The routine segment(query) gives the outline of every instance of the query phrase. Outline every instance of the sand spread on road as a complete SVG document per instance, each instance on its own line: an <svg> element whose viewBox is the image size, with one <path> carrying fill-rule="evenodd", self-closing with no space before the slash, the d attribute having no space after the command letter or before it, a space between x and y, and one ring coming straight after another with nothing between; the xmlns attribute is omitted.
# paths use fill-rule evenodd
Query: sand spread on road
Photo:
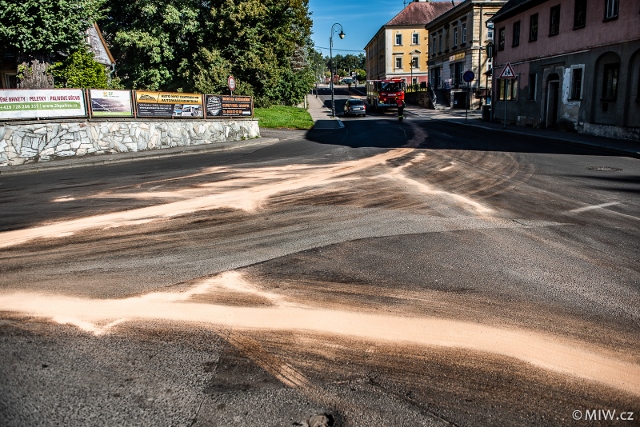
<svg viewBox="0 0 640 427"><path fill-rule="evenodd" d="M184 292L156 292L145 295L123 299L84 299L58 295L50 295L19 292L0 294L0 311L7 311L49 318L59 323L72 324L84 330L98 335L108 333L109 329L124 321L155 320L208 324L234 331L300 331L376 341L427 346L453 347L514 358L541 368L593 381L640 396L640 366L616 357L613 352L583 342L523 329L497 327L462 321L429 317L406 317L327 309L299 304L273 292L263 290L238 272L228 272L212 278L204 279ZM195 296L221 292L233 292L257 295L271 303L263 307L242 307L196 302Z"/></svg>
<svg viewBox="0 0 640 427"><path fill-rule="evenodd" d="M411 155L416 155L416 150L409 148L391 150L363 159L347 161L331 165L313 165L303 164L275 167L244 169L218 167L202 171L196 175L208 175L223 174L226 179L208 183L196 188L188 188L171 191L151 191L121 192L95 195L91 198L109 198L107 197L146 199L176 199L176 201L147 207L87 217L28 228L0 233L0 249L25 243L35 239L67 237L79 232L91 229L110 229L125 226L132 226L206 210L229 208L253 212L261 208L273 196L304 189L326 187L345 180L370 178L359 178L354 174L378 166L383 166L382 172L379 176L386 179L390 177L408 183L424 194L441 196L450 199L452 203L465 209L474 215L488 213L490 209L464 196L434 189L426 184L418 182L405 176L403 171L404 167L394 168L388 165L389 161ZM416 160L409 158L406 162L406 166L413 164ZM62 202L71 198L55 199L55 202ZM421 159L422 154L417 154L417 159Z"/></svg>

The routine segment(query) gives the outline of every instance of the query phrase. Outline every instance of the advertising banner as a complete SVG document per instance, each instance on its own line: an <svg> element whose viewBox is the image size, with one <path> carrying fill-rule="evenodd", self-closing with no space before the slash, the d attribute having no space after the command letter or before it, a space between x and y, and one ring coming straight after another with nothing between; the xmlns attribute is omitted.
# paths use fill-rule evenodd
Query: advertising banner
<svg viewBox="0 0 640 427"><path fill-rule="evenodd" d="M205 95L206 103L206 113L207 117L251 117L253 114L252 106L253 107L251 96L239 96L217 95Z"/></svg>
<svg viewBox="0 0 640 427"><path fill-rule="evenodd" d="M135 91L136 105L136 113L138 117L182 117L203 118L202 95L198 94L182 93L155 92Z"/></svg>
<svg viewBox="0 0 640 427"><path fill-rule="evenodd" d="M0 92L0 119L30 119L54 117L85 117L87 114L84 98L84 91L79 89L3 89Z"/></svg>
<svg viewBox="0 0 640 427"><path fill-rule="evenodd" d="M89 92L91 112L92 117L133 117L133 111L130 91L122 90L91 89Z"/></svg>

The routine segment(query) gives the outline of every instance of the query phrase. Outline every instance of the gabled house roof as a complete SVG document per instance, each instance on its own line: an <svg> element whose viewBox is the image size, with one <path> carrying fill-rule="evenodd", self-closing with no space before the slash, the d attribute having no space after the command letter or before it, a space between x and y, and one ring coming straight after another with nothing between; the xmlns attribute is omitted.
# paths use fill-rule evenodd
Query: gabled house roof
<svg viewBox="0 0 640 427"><path fill-rule="evenodd" d="M393 18L384 25L387 26L407 26L424 25L436 18L450 9L453 8L453 4L448 1L443 2L411 2L400 12Z"/></svg>
<svg viewBox="0 0 640 427"><path fill-rule="evenodd" d="M87 40L89 47L94 54L96 61L106 66L111 66L115 65L115 60L112 55L107 44L97 23L94 22L93 26L87 29L88 40Z"/></svg>

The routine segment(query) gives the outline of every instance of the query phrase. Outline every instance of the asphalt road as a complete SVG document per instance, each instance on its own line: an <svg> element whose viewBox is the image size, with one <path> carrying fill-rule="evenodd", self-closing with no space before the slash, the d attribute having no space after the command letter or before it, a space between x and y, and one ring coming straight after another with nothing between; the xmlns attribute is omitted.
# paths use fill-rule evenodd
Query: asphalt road
<svg viewBox="0 0 640 427"><path fill-rule="evenodd" d="M263 131L263 135L281 138L278 143L229 151L0 177L0 425L309 426L463 426L640 425L640 161L595 151L432 120L409 108L406 122L399 123L392 112L344 119L344 130ZM337 90L337 112L348 94Z"/></svg>

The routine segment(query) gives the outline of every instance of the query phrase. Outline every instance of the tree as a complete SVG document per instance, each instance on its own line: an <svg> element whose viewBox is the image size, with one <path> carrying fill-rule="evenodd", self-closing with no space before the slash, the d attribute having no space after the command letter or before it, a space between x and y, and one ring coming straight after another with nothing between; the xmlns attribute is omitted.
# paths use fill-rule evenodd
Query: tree
<svg viewBox="0 0 640 427"><path fill-rule="evenodd" d="M0 0L0 49L11 51L15 51L21 54L46 55L58 52L69 53L83 45L83 34L101 15L101 9L106 0L24 0L20 1L6 0Z"/></svg>
<svg viewBox="0 0 640 427"><path fill-rule="evenodd" d="M20 87L49 87L52 81L48 75L49 62L57 56L69 54L84 45L84 33L94 21L101 16L101 9L105 0L24 0L20 1L0 0L0 50L15 53L17 58L19 75L22 76Z"/></svg>
<svg viewBox="0 0 640 427"><path fill-rule="evenodd" d="M100 24L119 65L119 71L126 87L162 90L221 92L225 90L228 75L233 74L237 81L236 94L254 95L257 106L266 106L272 104L293 104L300 102L313 83L313 67L309 64L311 24L307 0L144 0L133 2L129 0L110 0L111 11Z"/></svg>
<svg viewBox="0 0 640 427"><path fill-rule="evenodd" d="M55 78L55 87L63 88L67 87L74 88L90 88L105 89L110 87L107 71L106 67L96 61L93 54L86 47L82 47L63 61L56 63L50 67L50 72Z"/></svg>

